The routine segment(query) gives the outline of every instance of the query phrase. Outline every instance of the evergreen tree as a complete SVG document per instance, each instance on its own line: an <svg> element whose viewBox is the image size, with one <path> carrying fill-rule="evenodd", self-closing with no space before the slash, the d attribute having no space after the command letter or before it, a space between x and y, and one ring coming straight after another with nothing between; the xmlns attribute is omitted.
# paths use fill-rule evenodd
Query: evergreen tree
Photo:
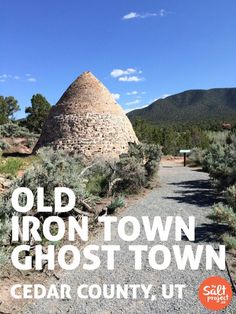
<svg viewBox="0 0 236 314"><path fill-rule="evenodd" d="M169 125L163 126L151 124L151 123L141 119L137 118L133 123L134 129L140 141L146 143L153 144L157 144L161 146L163 151L164 155L178 155L180 149L192 149L198 147L204 149L208 147L210 140L207 134L207 127L209 127L209 123L207 126L203 124L199 125L183 124ZM210 128L214 127L214 123Z"/></svg>
<svg viewBox="0 0 236 314"><path fill-rule="evenodd" d="M43 124L48 115L51 106L50 104L45 97L40 94L36 94L32 96L31 103L31 107L26 107L25 111L28 115L26 119L26 126L28 129L37 133L40 133L42 129Z"/></svg>
<svg viewBox="0 0 236 314"><path fill-rule="evenodd" d="M1 96L0 97L0 124L4 124L9 122L9 121L14 119L14 113L15 113L19 110L19 106L17 100L12 96L5 97Z"/></svg>

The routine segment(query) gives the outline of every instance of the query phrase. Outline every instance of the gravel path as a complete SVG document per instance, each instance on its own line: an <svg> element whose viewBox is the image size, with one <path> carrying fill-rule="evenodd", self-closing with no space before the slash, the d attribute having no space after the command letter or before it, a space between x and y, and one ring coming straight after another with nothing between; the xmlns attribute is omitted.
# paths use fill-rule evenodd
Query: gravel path
<svg viewBox="0 0 236 314"><path fill-rule="evenodd" d="M113 271L108 271L105 266L106 262L106 256L104 252L99 254L102 261L102 265L99 269L92 272L79 269L72 272L63 272L61 277L57 284L65 283L71 285L72 289L76 293L76 287L80 284L131 284L151 284L154 286L153 290L158 297L155 301L139 299L135 300L130 299L126 300L116 299L109 300L102 298L95 300L90 299L84 300L76 298L74 292L72 300L43 300L30 305L24 309L24 313L76 313L80 314L87 313L101 313L105 314L112 313L184 313L188 314L195 313L213 313L204 309L198 300L197 293L199 284L206 278L213 275L218 275L229 279L226 271L220 271L216 267L211 271L206 271L204 265L204 258L200 269L195 271L188 269L181 271L177 269L174 259L170 266L167 270L159 271L153 270L149 265L146 255L144 255L143 262L143 271L135 271L133 268L133 254L127 251L127 244L120 239L113 228L114 237L111 244L116 244L121 246L121 253L116 258L116 269ZM208 175L204 173L172 164L168 162L161 165L160 172L160 177L161 187L154 190L144 198L134 205L128 208L121 216L129 215L137 217L141 222L141 217L147 215L152 218L156 216L164 217L177 215L182 216L187 223L188 216L195 215L197 225L196 232L196 240L194 243L185 241L181 241L181 246L190 244L194 247L199 244L214 244L214 240L215 232L214 227L206 217L210 213L210 208L216 199L216 195L210 190L208 180ZM160 286L163 284L186 284L187 288L184 291L184 297L182 301L175 298L164 300L160 293ZM159 243L158 241L150 242L148 244L143 233L134 244L148 245L150 247ZM219 313L236 313L235 295L230 307ZM166 245L170 248L173 244L180 244L175 242L174 237L174 228L173 228L168 242L160 243ZM97 245L103 245L103 234L99 233L93 243Z"/></svg>

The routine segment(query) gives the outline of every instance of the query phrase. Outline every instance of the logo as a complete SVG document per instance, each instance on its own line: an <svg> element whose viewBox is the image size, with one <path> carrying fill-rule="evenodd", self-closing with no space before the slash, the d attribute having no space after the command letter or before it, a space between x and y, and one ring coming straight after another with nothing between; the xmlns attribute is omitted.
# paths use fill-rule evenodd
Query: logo
<svg viewBox="0 0 236 314"><path fill-rule="evenodd" d="M199 288L198 295L201 302L205 307L206 308L210 310L221 310L225 308L230 304L232 297L232 289L230 283L222 277L214 276L215 277L210 277L203 281L200 286Z"/></svg>

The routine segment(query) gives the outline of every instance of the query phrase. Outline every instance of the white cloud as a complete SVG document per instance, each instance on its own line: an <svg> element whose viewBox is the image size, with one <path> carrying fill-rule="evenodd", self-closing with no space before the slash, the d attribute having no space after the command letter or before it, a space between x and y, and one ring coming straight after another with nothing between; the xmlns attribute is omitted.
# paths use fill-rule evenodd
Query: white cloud
<svg viewBox="0 0 236 314"><path fill-rule="evenodd" d="M139 16L140 15L135 12L131 12L123 16L123 19L128 20L129 19L138 18Z"/></svg>
<svg viewBox="0 0 236 314"><path fill-rule="evenodd" d="M0 74L0 79L6 79L11 77L11 75L6 74L2 74L1 76Z"/></svg>
<svg viewBox="0 0 236 314"><path fill-rule="evenodd" d="M121 78L120 76L118 80L122 82L136 82L143 81L144 79L137 76L122 76Z"/></svg>
<svg viewBox="0 0 236 314"><path fill-rule="evenodd" d="M10 74L2 74L1 76L0 74L0 78L1 82L4 82L11 79L12 79L16 78Z"/></svg>
<svg viewBox="0 0 236 314"><path fill-rule="evenodd" d="M126 103L125 105L129 106L137 104L138 104L142 101L139 99L135 99L137 100L131 101Z"/></svg>
<svg viewBox="0 0 236 314"><path fill-rule="evenodd" d="M120 94L116 93L112 93L112 95L115 100L119 100L120 98Z"/></svg>
<svg viewBox="0 0 236 314"><path fill-rule="evenodd" d="M32 77L31 77L26 80L29 82L36 82L38 80L36 78Z"/></svg>
<svg viewBox="0 0 236 314"><path fill-rule="evenodd" d="M112 77L118 79L118 81L125 82L138 82L144 80L144 78L139 77L138 73L139 74L143 73L142 72L141 70L138 70L134 68L128 68L126 69L113 69L111 73L110 74Z"/></svg>
<svg viewBox="0 0 236 314"><path fill-rule="evenodd" d="M23 79L21 76L17 75L5 74L1 74L0 77L0 82L8 82L12 80L17 80L17 81L21 80L31 82L35 82L38 80L30 74L25 74L25 78L23 75Z"/></svg>
<svg viewBox="0 0 236 314"><path fill-rule="evenodd" d="M137 72L137 70L132 68L129 68L125 70L119 69L115 69L110 73L112 77L116 78L124 75L128 75L133 74Z"/></svg>
<svg viewBox="0 0 236 314"><path fill-rule="evenodd" d="M159 15L159 13L146 13L142 15L137 16L141 18L155 17Z"/></svg>
<svg viewBox="0 0 236 314"><path fill-rule="evenodd" d="M125 94L129 96L133 95L137 95L139 93L136 91L130 91L132 92L128 92Z"/></svg>
<svg viewBox="0 0 236 314"><path fill-rule="evenodd" d="M169 13L166 10L162 9L157 12L149 13L151 12L149 12L142 14L135 12L131 12L123 16L123 20L128 20L138 18L143 19L151 17L158 17L156 16L163 17L165 16Z"/></svg>
<svg viewBox="0 0 236 314"><path fill-rule="evenodd" d="M162 9L159 11L159 15L162 17L167 15L168 13L166 10Z"/></svg>

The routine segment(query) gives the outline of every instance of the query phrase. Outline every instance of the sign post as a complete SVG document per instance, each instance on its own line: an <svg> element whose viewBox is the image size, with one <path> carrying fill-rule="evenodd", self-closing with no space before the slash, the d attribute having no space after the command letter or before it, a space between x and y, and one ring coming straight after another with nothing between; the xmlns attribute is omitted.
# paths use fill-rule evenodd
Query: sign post
<svg viewBox="0 0 236 314"><path fill-rule="evenodd" d="M181 155L182 153L184 156L184 168L186 165L187 157L186 159L187 155L187 154L191 153L191 150L187 149L183 149L179 151Z"/></svg>

